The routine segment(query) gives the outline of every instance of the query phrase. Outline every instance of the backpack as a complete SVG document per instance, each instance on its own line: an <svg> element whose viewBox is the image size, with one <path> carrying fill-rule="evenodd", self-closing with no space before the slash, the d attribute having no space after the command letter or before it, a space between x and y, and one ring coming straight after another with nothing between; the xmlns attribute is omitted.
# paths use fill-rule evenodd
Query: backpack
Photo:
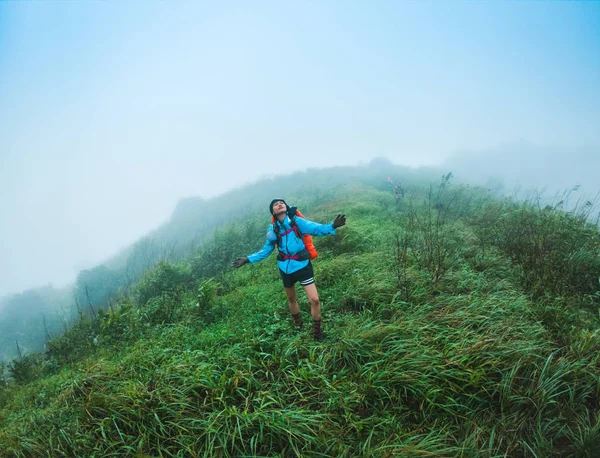
<svg viewBox="0 0 600 458"><path fill-rule="evenodd" d="M313 243L312 236L307 234L302 234L299 229L295 221L295 217L297 216L301 218L306 219L302 213L295 207L291 207L288 213L288 215L291 221L291 226L295 233L297 237L302 239L307 250L309 254L309 260L312 260L318 257L318 253ZM281 238L277 224L274 224L274 231L276 234L278 239L277 242L279 246ZM270 222L275 223L275 218L273 215Z"/></svg>

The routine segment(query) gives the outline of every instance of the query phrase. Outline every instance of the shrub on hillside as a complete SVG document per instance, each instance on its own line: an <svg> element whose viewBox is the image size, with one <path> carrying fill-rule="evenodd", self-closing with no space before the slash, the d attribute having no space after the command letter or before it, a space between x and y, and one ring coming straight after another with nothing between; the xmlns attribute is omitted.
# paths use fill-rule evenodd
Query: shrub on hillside
<svg viewBox="0 0 600 458"><path fill-rule="evenodd" d="M198 309L199 313L204 314L208 312L214 305L218 290L219 284L212 279L201 281L196 291L196 295L195 297L196 301L195 303Z"/></svg>
<svg viewBox="0 0 600 458"><path fill-rule="evenodd" d="M334 256L338 256L344 254L358 254L367 252L372 249L373 243L371 238L372 234L362 231L358 228L348 225L341 229L333 236L329 235L322 237L313 237L314 244L320 254L326 254L330 253Z"/></svg>
<svg viewBox="0 0 600 458"><path fill-rule="evenodd" d="M81 319L62 335L52 340L47 343L47 354L50 359L55 361L60 365L80 360L92 354L95 350L97 343L98 330L99 324L98 320L81 317Z"/></svg>
<svg viewBox="0 0 600 458"><path fill-rule="evenodd" d="M99 334L102 343L107 342L118 344L134 340L140 335L140 327L139 314L131 302L125 302L111 308L108 312L99 311Z"/></svg>
<svg viewBox="0 0 600 458"><path fill-rule="evenodd" d="M490 229L494 233L495 243L516 263L522 267L522 285L536 298L546 295L582 297L595 294L599 290L600 267L600 234L596 226L575 215L563 212L551 207L538 208L526 203L507 210Z"/></svg>
<svg viewBox="0 0 600 458"><path fill-rule="evenodd" d="M425 199L420 202L410 199L407 203L407 208L403 215L404 223L404 232L396 235L395 243L396 263L406 270L407 260L415 264L418 268L429 272L433 284L437 284L458 261L460 249L464 243L455 223L456 217L453 211L459 198L461 190L450 189L449 181L453 175L450 173L442 177L440 184L436 187L431 186Z"/></svg>
<svg viewBox="0 0 600 458"><path fill-rule="evenodd" d="M140 316L143 321L153 325L159 325L168 324L176 322L194 320L198 318L211 321L211 315L217 294L218 283L211 279L201 281L195 290L187 291L182 287L176 289L175 291L162 293L160 296L152 297L140 310Z"/></svg>
<svg viewBox="0 0 600 458"><path fill-rule="evenodd" d="M28 355L14 360L8 364L8 368L11 374L12 379L18 384L21 385L28 383L38 378L43 373L38 355Z"/></svg>
<svg viewBox="0 0 600 458"><path fill-rule="evenodd" d="M169 295L175 293L177 289L186 285L190 279L190 274L189 269L186 265L174 264L162 261L156 267L146 273L139 282L136 288L137 302L139 306L145 305L150 299L160 297L164 294Z"/></svg>
<svg viewBox="0 0 600 458"><path fill-rule="evenodd" d="M265 242L266 229L270 221L269 219L260 217L251 219L247 221L243 225L233 226L226 230L222 230L215 232L213 243L206 243L200 248L191 261L191 272L193 279L200 280L211 278L220 274L229 268L232 261L237 257L247 255L260 249Z"/></svg>
<svg viewBox="0 0 600 458"><path fill-rule="evenodd" d="M183 290L181 288L169 293L163 293L159 296L152 296L143 307L141 313L141 318L145 321L153 325L164 324L168 324L174 321L176 312L181 303Z"/></svg>

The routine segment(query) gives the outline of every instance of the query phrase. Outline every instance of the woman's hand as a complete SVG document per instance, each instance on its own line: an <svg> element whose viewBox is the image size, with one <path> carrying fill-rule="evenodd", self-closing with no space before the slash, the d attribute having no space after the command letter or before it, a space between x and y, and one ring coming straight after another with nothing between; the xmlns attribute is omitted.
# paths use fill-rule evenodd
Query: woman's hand
<svg viewBox="0 0 600 458"><path fill-rule="evenodd" d="M346 216L343 214L338 214L333 223L333 228L335 229L339 227L344 226L346 223Z"/></svg>
<svg viewBox="0 0 600 458"><path fill-rule="evenodd" d="M238 257L237 259L232 262L232 267L237 268L239 268L249 262L248 258L246 257Z"/></svg>

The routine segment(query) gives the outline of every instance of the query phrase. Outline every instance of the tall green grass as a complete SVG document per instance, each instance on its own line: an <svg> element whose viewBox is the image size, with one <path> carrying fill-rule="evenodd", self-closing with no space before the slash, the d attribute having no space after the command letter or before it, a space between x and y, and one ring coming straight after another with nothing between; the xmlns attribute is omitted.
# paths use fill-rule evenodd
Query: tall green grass
<svg viewBox="0 0 600 458"><path fill-rule="evenodd" d="M552 275L575 273L582 256L548 254L552 276L527 259L539 246L537 237L514 236L533 228L556 241L563 253L583 247L589 276L600 275L594 260L599 234L582 220L556 213L549 219L543 210L520 204L498 202L475 190L452 186L449 175L439 184L412 189L397 206L391 190L351 186L306 199L301 210L316 220L327 221L343 210L349 222L335 237L315 239L320 256L314 263L328 343L315 343L308 330L295 334L273 259L234 272L227 267L233 257L261 246L266 226L251 222L222 231L185 264L158 266L140 281L134 297L92 319L83 317L73 329L51 343L48 353L28 362L29 377L0 387L0 457L64 456L207 457L275 456L346 457L595 457L600 455L600 333L597 290L586 280L558 288ZM299 293L303 320L310 324L308 300Z"/></svg>

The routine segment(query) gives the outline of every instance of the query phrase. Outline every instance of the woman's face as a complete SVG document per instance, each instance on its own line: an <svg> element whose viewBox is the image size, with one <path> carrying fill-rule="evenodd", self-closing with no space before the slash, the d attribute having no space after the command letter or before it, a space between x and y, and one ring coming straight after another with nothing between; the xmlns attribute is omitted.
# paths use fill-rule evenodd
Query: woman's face
<svg viewBox="0 0 600 458"><path fill-rule="evenodd" d="M276 215L277 215L282 212L286 212L286 206L284 202L282 201L278 201L273 204L273 214Z"/></svg>

